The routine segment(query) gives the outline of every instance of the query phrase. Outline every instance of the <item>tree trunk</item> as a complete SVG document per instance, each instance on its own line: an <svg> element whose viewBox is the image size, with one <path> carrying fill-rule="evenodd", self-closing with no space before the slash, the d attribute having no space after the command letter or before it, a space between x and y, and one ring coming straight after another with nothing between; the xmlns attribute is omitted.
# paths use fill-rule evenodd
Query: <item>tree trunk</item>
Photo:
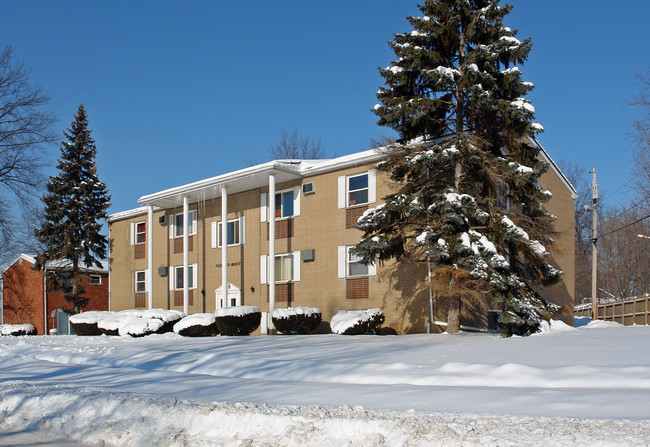
<svg viewBox="0 0 650 447"><path fill-rule="evenodd" d="M455 279L452 277L449 283L448 307L447 328L447 333L453 334L454 333L458 333L460 330L460 299L458 295L453 291L455 283Z"/></svg>

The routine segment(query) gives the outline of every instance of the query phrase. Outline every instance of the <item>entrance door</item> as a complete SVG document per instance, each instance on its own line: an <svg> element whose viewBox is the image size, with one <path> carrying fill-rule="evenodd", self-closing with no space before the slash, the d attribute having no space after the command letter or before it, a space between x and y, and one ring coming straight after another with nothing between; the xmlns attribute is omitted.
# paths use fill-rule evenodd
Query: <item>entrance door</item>
<svg viewBox="0 0 650 447"><path fill-rule="evenodd" d="M227 298L228 299L224 299L221 286L215 290L216 302L216 308L239 306L241 305L241 293L240 289L235 286L231 283L228 283Z"/></svg>

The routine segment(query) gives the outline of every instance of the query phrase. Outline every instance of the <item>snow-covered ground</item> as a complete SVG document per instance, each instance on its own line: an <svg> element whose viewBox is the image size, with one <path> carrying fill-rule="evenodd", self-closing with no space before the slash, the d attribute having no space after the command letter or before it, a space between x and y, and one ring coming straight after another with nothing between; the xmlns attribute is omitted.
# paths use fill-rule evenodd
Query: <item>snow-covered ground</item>
<svg viewBox="0 0 650 447"><path fill-rule="evenodd" d="M650 327L623 327L613 323L595 322L573 329L558 322L544 333L532 337L507 339L485 334L385 336L350 336L328 335L188 338L173 334L138 337L0 337L0 446L8 433L79 441L90 445L143 446L392 445L650 445Z"/></svg>

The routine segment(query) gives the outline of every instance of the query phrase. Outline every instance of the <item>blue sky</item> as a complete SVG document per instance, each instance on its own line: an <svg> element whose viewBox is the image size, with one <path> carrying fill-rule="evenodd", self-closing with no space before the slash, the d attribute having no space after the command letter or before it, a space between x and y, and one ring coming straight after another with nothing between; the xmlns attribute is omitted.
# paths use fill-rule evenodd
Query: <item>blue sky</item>
<svg viewBox="0 0 650 447"><path fill-rule="evenodd" d="M68 127L80 103L85 105L98 149L97 163L100 179L108 185L112 198L111 213L136 207L139 196L248 166L251 160L268 161L268 147L279 139L281 129L296 126L302 133L321 139L327 155L342 155L367 149L371 138L393 133L378 126L370 110L377 101L374 93L383 83L376 67L389 65L393 55L386 43L395 32L411 31L405 16L418 14L415 0L396 0L311 2L290 0L235 2L211 1L45 1L3 0L0 4L0 45L12 44L16 55L31 71L31 79L51 97L50 108L58 117L57 133ZM537 86L530 96L539 121L547 130L538 138L555 160L577 161L588 172L596 162L601 192L609 204L626 201L632 144L625 134L638 111L624 103L640 88L632 74L650 68L649 30L650 4L647 0L606 1L602 0L510 0L515 7L504 23L519 32L518 38L533 37L533 49L526 64L522 66L523 77ZM50 152L53 167L60 153L56 147Z"/></svg>

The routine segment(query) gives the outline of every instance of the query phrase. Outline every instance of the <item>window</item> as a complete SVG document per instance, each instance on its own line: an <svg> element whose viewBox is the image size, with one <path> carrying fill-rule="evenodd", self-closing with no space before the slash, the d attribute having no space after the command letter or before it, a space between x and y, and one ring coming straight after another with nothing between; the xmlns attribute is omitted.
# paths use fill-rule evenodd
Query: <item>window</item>
<svg viewBox="0 0 650 447"><path fill-rule="evenodd" d="M183 290L184 288L183 276L184 266L175 266L172 270L172 274L170 278L170 282L172 290ZM193 264L188 266L188 289L195 289L197 282L197 264Z"/></svg>
<svg viewBox="0 0 650 447"><path fill-rule="evenodd" d="M245 217L241 215L241 217L227 221L227 246L237 245L245 244ZM222 246L222 221L211 221L211 248L217 248Z"/></svg>
<svg viewBox="0 0 650 447"><path fill-rule="evenodd" d="M275 258L275 278L276 282L284 282L293 280L293 254L285 254L281 255L277 255Z"/></svg>
<svg viewBox="0 0 650 447"><path fill-rule="evenodd" d="M363 204L368 203L368 174L364 174L348 178L348 200L347 202L348 206L352 205Z"/></svg>
<svg viewBox="0 0 650 447"><path fill-rule="evenodd" d="M275 256L274 264L275 270L275 282L296 282L300 281L300 251L295 251L295 252L279 254ZM269 255L260 255L260 282L265 285L268 281L269 261Z"/></svg>
<svg viewBox="0 0 650 447"><path fill-rule="evenodd" d="M135 274L135 292L137 293L141 293L146 292L146 271L136 271Z"/></svg>
<svg viewBox="0 0 650 447"><path fill-rule="evenodd" d="M280 191L276 191L274 199L275 214L274 218L286 218L298 216L300 215L300 186L296 186L292 188ZM270 206L268 193L260 193L260 222L266 222L270 217L269 210Z"/></svg>
<svg viewBox="0 0 650 447"><path fill-rule="evenodd" d="M354 207L359 205L363 205L376 202L376 170L372 170L365 172L348 176L342 176L338 177L338 208Z"/></svg>
<svg viewBox="0 0 650 447"><path fill-rule="evenodd" d="M179 213L174 215L172 225L170 231L172 237L182 237L184 228L183 213ZM193 211L189 211L189 231L188 235L196 234L196 221L197 217L196 210L191 210Z"/></svg>
<svg viewBox="0 0 650 447"><path fill-rule="evenodd" d="M311 182L303 184L303 194L305 194L305 195L314 193L313 182Z"/></svg>
<svg viewBox="0 0 650 447"><path fill-rule="evenodd" d="M135 244L144 244L146 241L146 226L145 222L139 222L135 224Z"/></svg>
<svg viewBox="0 0 650 447"><path fill-rule="evenodd" d="M376 265L365 265L361 262L361 258L350 250L355 246L338 246L338 277L342 278L360 276L372 276L376 274Z"/></svg>
<svg viewBox="0 0 650 447"><path fill-rule="evenodd" d="M496 197L496 205L499 207L508 211L510 210L510 200L508 196L509 194L509 190L508 185L500 182L497 186Z"/></svg>
<svg viewBox="0 0 650 447"><path fill-rule="evenodd" d="M347 259L348 265L347 272L347 276L351 276L368 275L369 271L368 266L361 263L361 257L353 253L353 252L349 249L353 247L348 247L348 255Z"/></svg>
<svg viewBox="0 0 650 447"><path fill-rule="evenodd" d="M90 283L90 285L101 285L101 281L102 279L101 275L91 275L93 274L89 275Z"/></svg>
<svg viewBox="0 0 650 447"><path fill-rule="evenodd" d="M276 193L275 198L275 217L290 217L294 215L294 191L292 190Z"/></svg>
<svg viewBox="0 0 650 447"><path fill-rule="evenodd" d="M227 223L227 245L240 245L240 222L238 218L237 220L229 221ZM222 245L222 222L218 222L218 229L217 233L218 237L218 246L221 247Z"/></svg>

